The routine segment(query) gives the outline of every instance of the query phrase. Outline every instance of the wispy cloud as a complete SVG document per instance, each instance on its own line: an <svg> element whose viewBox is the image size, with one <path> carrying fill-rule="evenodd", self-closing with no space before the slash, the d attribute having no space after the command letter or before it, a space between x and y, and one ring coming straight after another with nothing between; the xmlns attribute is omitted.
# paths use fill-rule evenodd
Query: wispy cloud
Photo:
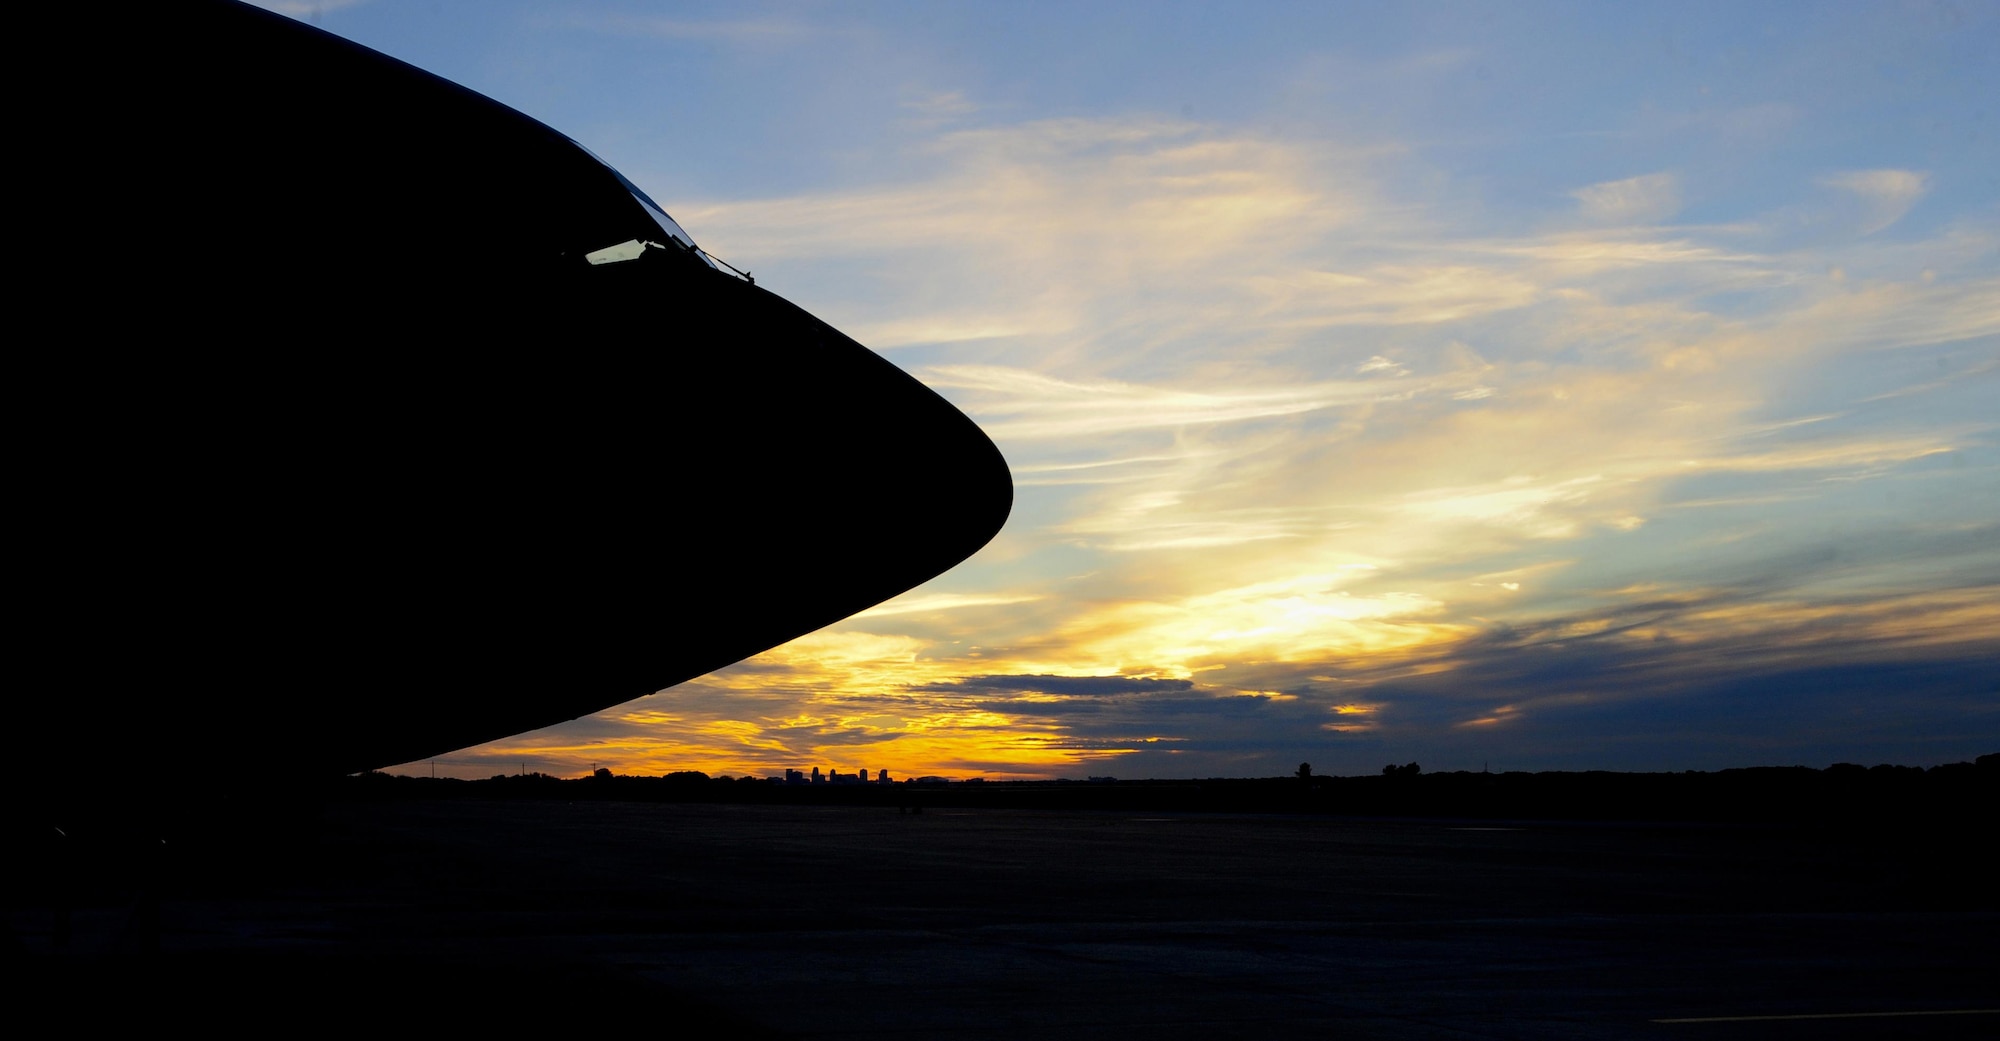
<svg viewBox="0 0 2000 1041"><path fill-rule="evenodd" d="M923 369L924 379L933 386L964 391L969 404L991 435L1006 440L1078 440L1134 431L1233 423L1277 417L1390 398L1409 389L1394 381L1330 381L1304 386L1252 386L1232 389L1190 390L1106 380L1068 381L1028 371L994 366L937 366Z"/></svg>
<svg viewBox="0 0 2000 1041"><path fill-rule="evenodd" d="M323 14L342 9L361 5L371 0L248 0L252 5L297 18L315 20Z"/></svg>
<svg viewBox="0 0 2000 1041"><path fill-rule="evenodd" d="M969 99L963 91L953 90L910 91L898 104L904 114L900 122L907 131L934 131L960 121L980 110L979 106Z"/></svg>
<svg viewBox="0 0 2000 1041"><path fill-rule="evenodd" d="M1680 179L1670 171L1612 181L1602 182L1573 190L1570 194L1578 201L1581 211L1587 219L1601 223L1655 222L1671 216L1680 208Z"/></svg>
<svg viewBox="0 0 2000 1041"><path fill-rule="evenodd" d="M868 609L853 617L857 619L953 610L965 608L1003 606L1027 603L1041 598L1035 595L933 593L929 594L905 594Z"/></svg>
<svg viewBox="0 0 2000 1041"><path fill-rule="evenodd" d="M1822 178L1822 183L1855 194L1865 205L1862 229L1863 234L1872 234L1893 225L1909 212L1928 190L1928 174L1904 169L1874 169L1842 172Z"/></svg>
<svg viewBox="0 0 2000 1041"><path fill-rule="evenodd" d="M567 20L571 26L621 35L650 37L672 40L716 41L735 44L764 45L790 45L840 32L834 29L784 17L770 17L743 19L691 20L666 17L621 15L605 16L579 16Z"/></svg>

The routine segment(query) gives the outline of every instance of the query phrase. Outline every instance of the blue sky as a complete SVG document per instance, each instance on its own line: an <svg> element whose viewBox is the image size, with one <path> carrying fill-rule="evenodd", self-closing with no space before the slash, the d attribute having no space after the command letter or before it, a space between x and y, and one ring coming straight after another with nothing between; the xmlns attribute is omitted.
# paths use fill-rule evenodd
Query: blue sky
<svg viewBox="0 0 2000 1041"><path fill-rule="evenodd" d="M516 106L580 140L647 190L704 246L921 377L982 423L1015 468L1017 512L995 544L955 571L889 604L719 673L585 720L447 757L442 767L476 776L516 767L771 774L814 765L967 776L1184 776L1359 772L1417 759L1428 768L1700 769L1779 762L1948 762L2000 746L2000 89L2000 5L1426 5L405 3L377 0L289 12Z"/></svg>

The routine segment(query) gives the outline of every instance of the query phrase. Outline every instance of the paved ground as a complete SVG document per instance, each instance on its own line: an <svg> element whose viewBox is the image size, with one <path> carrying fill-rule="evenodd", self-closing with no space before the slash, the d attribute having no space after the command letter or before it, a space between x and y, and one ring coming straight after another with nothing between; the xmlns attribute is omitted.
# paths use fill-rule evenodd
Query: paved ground
<svg viewBox="0 0 2000 1041"><path fill-rule="evenodd" d="M624 1033L635 1015L654 1036L852 1038L1662 1038L1666 1039L2000 1037L2000 984L2000 906L1967 835L1529 824L1504 826L1287 817L940 811L911 816L874 808L462 802L335 805L317 835L298 849L173 878L160 905L159 955L144 954L145 914L100 894L73 914L73 938L57 958L46 908L19 906L11 918L36 992L70 1018L326 1026Z"/></svg>

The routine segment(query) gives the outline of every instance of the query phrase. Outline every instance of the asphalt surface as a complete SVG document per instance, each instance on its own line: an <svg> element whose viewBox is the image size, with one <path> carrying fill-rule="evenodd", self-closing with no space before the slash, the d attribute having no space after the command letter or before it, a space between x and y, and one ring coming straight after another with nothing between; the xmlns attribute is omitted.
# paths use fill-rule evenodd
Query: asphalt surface
<svg viewBox="0 0 2000 1041"><path fill-rule="evenodd" d="M883 808L466 801L336 804L300 839L213 859L107 871L60 902L17 888L10 915L17 995L69 1022L291 1028L621 1032L636 1019L651 1036L859 1038L1660 1038L1667 1039L2000 1037L2000 910L1972 828L1812 829L935 809L916 815Z"/></svg>

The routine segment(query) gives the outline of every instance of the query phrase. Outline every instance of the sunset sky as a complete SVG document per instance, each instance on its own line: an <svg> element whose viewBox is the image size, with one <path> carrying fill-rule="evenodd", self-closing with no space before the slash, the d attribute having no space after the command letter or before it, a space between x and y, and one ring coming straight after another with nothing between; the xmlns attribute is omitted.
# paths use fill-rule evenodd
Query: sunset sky
<svg viewBox="0 0 2000 1041"><path fill-rule="evenodd" d="M1017 505L999 538L961 567L889 603L715 674L569 724L439 758L438 773L778 773L787 768L997 777L1176 777L1368 772L1414 760L1428 769L1707 769L1764 764L1945 763L2000 749L2000 3L1624 4L721 3L266 0L268 5L481 91L572 135L648 191L707 249L906 368L976 419L1012 464Z"/></svg>

